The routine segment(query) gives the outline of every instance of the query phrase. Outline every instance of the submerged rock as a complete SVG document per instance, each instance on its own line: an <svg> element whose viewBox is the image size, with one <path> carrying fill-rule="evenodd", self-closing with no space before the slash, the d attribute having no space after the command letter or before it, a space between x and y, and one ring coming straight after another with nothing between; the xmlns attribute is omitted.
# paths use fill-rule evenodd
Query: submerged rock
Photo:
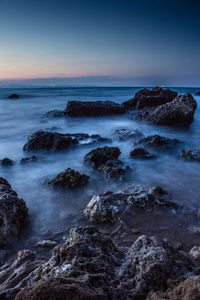
<svg viewBox="0 0 200 300"><path fill-rule="evenodd" d="M48 117L53 118L58 118L64 116L64 112L60 110L50 110L52 111L48 111L48 112L44 114L44 117L50 118Z"/></svg>
<svg viewBox="0 0 200 300"><path fill-rule="evenodd" d="M183 158L185 160L196 161L200 161L200 150L181 150L181 153L180 151L181 158Z"/></svg>
<svg viewBox="0 0 200 300"><path fill-rule="evenodd" d="M130 153L130 157L136 159L153 159L157 156L151 154L146 150L142 148L137 148L133 149Z"/></svg>
<svg viewBox="0 0 200 300"><path fill-rule="evenodd" d="M10 99L19 99L20 98L18 94L12 94L7 98Z"/></svg>
<svg viewBox="0 0 200 300"><path fill-rule="evenodd" d="M66 187L71 189L80 187L86 185L90 177L84 174L80 174L79 172L75 171L70 168L67 168L65 171L59 174L53 179L48 182L48 184L54 187Z"/></svg>
<svg viewBox="0 0 200 300"><path fill-rule="evenodd" d="M134 130L123 128L121 129L118 129L114 132L112 136L113 138L118 140L121 141L125 141L125 140L138 138L143 136L144 135L137 130L138 129Z"/></svg>
<svg viewBox="0 0 200 300"><path fill-rule="evenodd" d="M157 87L156 87L151 90L145 89L141 90L135 94L134 98L130 100L123 103L124 107L128 109L142 109L146 107L156 107L165 103L173 101L173 100L177 95L177 93L170 90L169 89L165 90L161 88Z"/></svg>
<svg viewBox="0 0 200 300"><path fill-rule="evenodd" d="M179 207L177 204L166 199L167 192L159 187L155 187L135 185L128 188L130 189L120 191L115 193L110 191L103 194L97 196L93 196L84 211L84 215L91 221L99 223L113 223L118 222L122 215L133 212L134 208L150 209L167 208L171 208L178 209Z"/></svg>
<svg viewBox="0 0 200 300"><path fill-rule="evenodd" d="M152 135L141 139L135 142L134 145L138 146L142 146L157 149L155 148L162 149L169 149L175 147L180 141L177 139L173 139L164 137L157 135Z"/></svg>
<svg viewBox="0 0 200 300"><path fill-rule="evenodd" d="M22 158L20 161L21 164L25 164L33 162L35 162L39 159L37 157L33 155L34 156Z"/></svg>
<svg viewBox="0 0 200 300"><path fill-rule="evenodd" d="M116 115L125 113L125 111L124 107L117 103L109 101L96 101L92 102L72 101L68 101L66 109L64 110L64 114L73 117L80 117L99 116Z"/></svg>
<svg viewBox="0 0 200 300"><path fill-rule="evenodd" d="M148 122L149 123L156 125L177 126L188 126L193 122L194 118L193 118L195 111L197 107L197 104L193 97L189 94L184 94L186 95L181 95L176 97L172 102L161 105L154 109L152 108L147 108L143 110L136 115L136 120L144 120Z"/></svg>
<svg viewBox="0 0 200 300"><path fill-rule="evenodd" d="M3 158L5 159L0 160L0 164L3 166L12 166L14 164L13 160L12 160L8 158Z"/></svg>
<svg viewBox="0 0 200 300"><path fill-rule="evenodd" d="M25 203L23 199L20 199L15 191L13 191L9 183L4 178L0 177L0 246L2 246L8 244L12 241L12 239L17 237L23 228L27 221L28 217L28 210Z"/></svg>

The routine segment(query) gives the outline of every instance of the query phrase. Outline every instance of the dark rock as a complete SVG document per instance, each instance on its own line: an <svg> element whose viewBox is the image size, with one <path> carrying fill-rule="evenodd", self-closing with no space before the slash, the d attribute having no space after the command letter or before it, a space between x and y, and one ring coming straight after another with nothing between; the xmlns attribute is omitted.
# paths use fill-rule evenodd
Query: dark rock
<svg viewBox="0 0 200 300"><path fill-rule="evenodd" d="M138 138L143 136L144 135L137 130L133 130L129 129L122 128L124 129L117 129L112 136L113 138L121 141L125 141L125 140Z"/></svg>
<svg viewBox="0 0 200 300"><path fill-rule="evenodd" d="M10 185L4 178L0 177L0 246L5 245L11 242L12 239L18 236L20 232L23 228L27 221L28 217L28 210L25 203L23 199L20 199L15 191L13 191Z"/></svg>
<svg viewBox="0 0 200 300"><path fill-rule="evenodd" d="M14 164L14 163L11 159L7 158L3 158L5 159L0 160L1 165L6 166L10 166Z"/></svg>
<svg viewBox="0 0 200 300"><path fill-rule="evenodd" d="M130 157L136 159L152 159L156 157L156 156L151 154L146 150L142 148L137 148L133 149L130 153Z"/></svg>
<svg viewBox="0 0 200 300"><path fill-rule="evenodd" d="M57 246L57 242L49 240L42 240L44 241L37 242L35 246L35 247L44 248L55 248L53 247Z"/></svg>
<svg viewBox="0 0 200 300"><path fill-rule="evenodd" d="M107 192L103 194L97 196L93 196L89 203L84 211L84 215L91 221L99 223L113 223L118 222L122 215L133 212L135 208L150 209L167 208L171 208L178 209L179 207L177 204L166 199L167 192L159 187L155 187L134 185L128 188L130 189L120 191L115 193L111 192Z"/></svg>
<svg viewBox="0 0 200 300"><path fill-rule="evenodd" d="M20 98L18 94L12 94L7 98L10 99L19 99Z"/></svg>
<svg viewBox="0 0 200 300"><path fill-rule="evenodd" d="M175 147L180 141L177 139L172 139L164 137L157 135L153 135L141 139L135 142L134 144L138 146L142 146L157 149L155 148L162 149L169 149Z"/></svg>
<svg viewBox="0 0 200 300"><path fill-rule="evenodd" d="M53 118L58 118L64 116L64 112L60 110L50 110L52 111L48 111L48 112L44 114L44 117L50 118L48 117Z"/></svg>
<svg viewBox="0 0 200 300"><path fill-rule="evenodd" d="M200 91L195 94L196 96L200 96Z"/></svg>
<svg viewBox="0 0 200 300"><path fill-rule="evenodd" d="M161 105L154 109L152 108L149 109L147 108L143 110L136 115L136 120L144 120L151 124L157 125L176 126L188 126L193 122L194 118L193 118L197 105L197 104L193 97L189 94L184 94L186 95L181 95L176 97L172 102Z"/></svg>
<svg viewBox="0 0 200 300"><path fill-rule="evenodd" d="M84 174L80 174L80 173L75 171L70 168L67 168L65 171L59 174L53 179L48 182L48 184L54 187L66 187L71 189L79 187L86 185L90 177Z"/></svg>
<svg viewBox="0 0 200 300"><path fill-rule="evenodd" d="M181 158L185 159L183 160L196 161L200 161L200 150L190 150L184 151L186 150L181 150L181 153L180 151Z"/></svg>
<svg viewBox="0 0 200 300"><path fill-rule="evenodd" d="M66 109L64 110L64 114L73 117L80 117L99 116L116 115L125 113L125 110L123 106L114 102L108 101L98 101L92 102L72 101L68 101Z"/></svg>
<svg viewBox="0 0 200 300"><path fill-rule="evenodd" d="M165 90L161 88L157 87L151 90L145 89L141 90L135 94L134 98L130 100L123 103L124 107L128 109L142 109L146 107L156 107L165 103L173 101L173 100L177 95L177 93L170 90L169 89Z"/></svg>
<svg viewBox="0 0 200 300"><path fill-rule="evenodd" d="M34 156L22 158L20 162L21 164L25 164L33 162L35 162L39 159L37 157L33 155Z"/></svg>

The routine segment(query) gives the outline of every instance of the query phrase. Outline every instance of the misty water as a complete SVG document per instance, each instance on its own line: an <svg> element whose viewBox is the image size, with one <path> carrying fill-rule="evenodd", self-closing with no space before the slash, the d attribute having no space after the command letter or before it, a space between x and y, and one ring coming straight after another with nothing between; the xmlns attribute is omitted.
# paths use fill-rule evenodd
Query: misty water
<svg viewBox="0 0 200 300"><path fill-rule="evenodd" d="M176 239L171 230L177 226L177 235L182 236L184 230L183 238L190 239L189 226L198 224L195 213L200 205L200 164L196 162L186 162L181 159L179 153L180 149L200 149L200 111L199 104L194 116L195 120L190 127L183 129L153 126L130 120L128 115L91 118L73 118L63 117L57 118L45 117L45 113L53 109L63 110L66 106L68 100L94 101L99 100L108 100L120 103L131 98L141 88L99 88L75 87L68 88L0 89L0 159L7 157L15 161L15 165L8 167L0 166L0 176L5 177L17 192L25 201L28 207L31 218L30 235L35 236L50 231L54 232L72 227L77 223L77 219L82 217L82 211L92 196L109 190L116 191L123 188L128 184L139 184L160 185L170 193L173 201L188 207L189 216L183 214L181 218L174 216L160 219L154 216L141 215L134 218L134 225L143 233L157 234L158 228L161 233L169 221L171 228L166 235ZM62 152L42 152L35 154L39 158L37 162L25 164L20 164L21 158L33 155L23 152L23 146L26 142L29 135L39 130L50 130L62 133L79 133L98 134L106 138L111 138L115 130L120 128L138 129L145 136L155 134L180 139L181 143L175 151L159 152L157 159L146 161L129 159L129 152L134 148L132 139L123 142L113 139L109 142L92 145L81 145ZM85 166L83 162L85 154L93 149L106 145L119 147L121 151L120 160L131 168L124 181L115 182ZM65 190L52 190L46 183L47 179L53 177L69 167L90 176L90 181L86 187L73 191ZM199 90L187 88L173 88L180 94L190 92L198 103L200 98L193 95ZM20 99L8 99L9 95L15 93L20 94Z"/></svg>

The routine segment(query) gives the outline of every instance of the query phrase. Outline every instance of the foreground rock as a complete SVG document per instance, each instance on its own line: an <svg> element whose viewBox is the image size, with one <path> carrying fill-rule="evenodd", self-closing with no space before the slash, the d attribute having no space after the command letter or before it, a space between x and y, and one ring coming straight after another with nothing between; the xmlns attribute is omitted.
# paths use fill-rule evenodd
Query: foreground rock
<svg viewBox="0 0 200 300"><path fill-rule="evenodd" d="M3 158L5 159L0 160L0 164L3 166L12 166L14 164L13 160L12 160L8 158Z"/></svg>
<svg viewBox="0 0 200 300"><path fill-rule="evenodd" d="M45 131L38 131L30 136L28 139L27 143L24 145L23 150L26 151L37 151L41 150L45 151L52 150L56 151L57 150L64 150L72 146L79 144L89 144L97 142L101 142L105 141L105 139L98 135L90 135L82 133L70 134L63 134L55 132Z"/></svg>
<svg viewBox="0 0 200 300"><path fill-rule="evenodd" d="M141 139L135 142L134 145L138 146L142 146L157 149L170 149L175 147L180 141L177 139L172 139L164 137L157 135L152 135Z"/></svg>
<svg viewBox="0 0 200 300"><path fill-rule="evenodd" d="M125 172L127 168L122 168L122 162L118 160L118 158L120 154L121 153L119 148L117 147L107 147L97 148L91 151L87 154L86 155L84 159L85 163L91 164L93 168L97 169L101 171L110 178L122 178L125 174Z"/></svg>
<svg viewBox="0 0 200 300"><path fill-rule="evenodd" d="M143 110L136 115L136 120L144 120L148 122L149 123L156 125L177 126L188 126L193 122L194 118L194 114L197 107L197 104L193 97L189 94L184 94L186 95L181 95L176 97L172 102L161 105L154 109L152 108L147 108Z"/></svg>
<svg viewBox="0 0 200 300"><path fill-rule="evenodd" d="M173 100L177 95L177 93L170 90L169 89L165 90L161 88L157 87L151 90L145 89L141 90L135 94L134 98L130 100L123 103L124 107L128 109L142 109L148 107L156 107L165 103L173 101Z"/></svg>
<svg viewBox="0 0 200 300"><path fill-rule="evenodd" d="M75 171L70 168L67 168L65 171L59 174L53 179L47 183L53 187L66 187L71 189L80 187L86 185L90 177L84 174L80 174L80 173Z"/></svg>
<svg viewBox="0 0 200 300"><path fill-rule="evenodd" d="M133 149L130 153L130 157L136 159L152 159L156 158L156 156L151 154L146 150L142 148L137 148Z"/></svg>
<svg viewBox="0 0 200 300"><path fill-rule="evenodd" d="M28 210L25 203L23 199L20 199L15 191L13 191L10 185L4 178L0 177L0 246L3 246L9 244L12 240L12 239L17 237L22 229L23 229L25 224L26 224L28 217Z"/></svg>
<svg viewBox="0 0 200 300"><path fill-rule="evenodd" d="M10 99L19 99L20 98L18 94L12 94L7 98Z"/></svg>
<svg viewBox="0 0 200 300"><path fill-rule="evenodd" d="M84 117L101 116L114 115L121 114L125 113L125 108L119 104L109 101L98 101L92 102L72 101L68 101L66 109L64 110L64 114L73 117Z"/></svg>
<svg viewBox="0 0 200 300"><path fill-rule="evenodd" d="M186 150L181 150L181 153L180 151L181 158L185 159L183 160L196 161L200 161L200 150L190 150L184 151Z"/></svg>
<svg viewBox="0 0 200 300"><path fill-rule="evenodd" d="M194 246L190 251L189 253L193 258L194 259L198 261L199 263L200 261L200 246Z"/></svg>
<svg viewBox="0 0 200 300"><path fill-rule="evenodd" d="M120 191L116 193L110 192L110 191L103 194L97 196L93 196L89 203L84 211L84 214L90 221L98 223L115 223L119 221L122 216L132 212L137 208L147 209L170 208L178 209L179 207L176 203L172 202L167 199L167 192L159 187L152 187L146 186L134 185L125 190Z"/></svg>
<svg viewBox="0 0 200 300"><path fill-rule="evenodd" d="M112 136L115 139L121 141L125 141L129 139L133 139L138 138L143 136L144 135L137 130L138 129L134 130L124 128L122 129L117 129Z"/></svg>

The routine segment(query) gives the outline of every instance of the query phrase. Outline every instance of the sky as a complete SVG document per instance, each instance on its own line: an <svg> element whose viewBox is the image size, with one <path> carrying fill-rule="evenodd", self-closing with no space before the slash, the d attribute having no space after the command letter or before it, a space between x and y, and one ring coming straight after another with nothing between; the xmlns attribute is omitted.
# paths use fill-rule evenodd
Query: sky
<svg viewBox="0 0 200 300"><path fill-rule="evenodd" d="M0 0L0 84L14 84L18 82L37 84L41 83L48 84L127 85L131 86L154 85L177 86L200 86L200 1L162 0L75 0Z"/></svg>

